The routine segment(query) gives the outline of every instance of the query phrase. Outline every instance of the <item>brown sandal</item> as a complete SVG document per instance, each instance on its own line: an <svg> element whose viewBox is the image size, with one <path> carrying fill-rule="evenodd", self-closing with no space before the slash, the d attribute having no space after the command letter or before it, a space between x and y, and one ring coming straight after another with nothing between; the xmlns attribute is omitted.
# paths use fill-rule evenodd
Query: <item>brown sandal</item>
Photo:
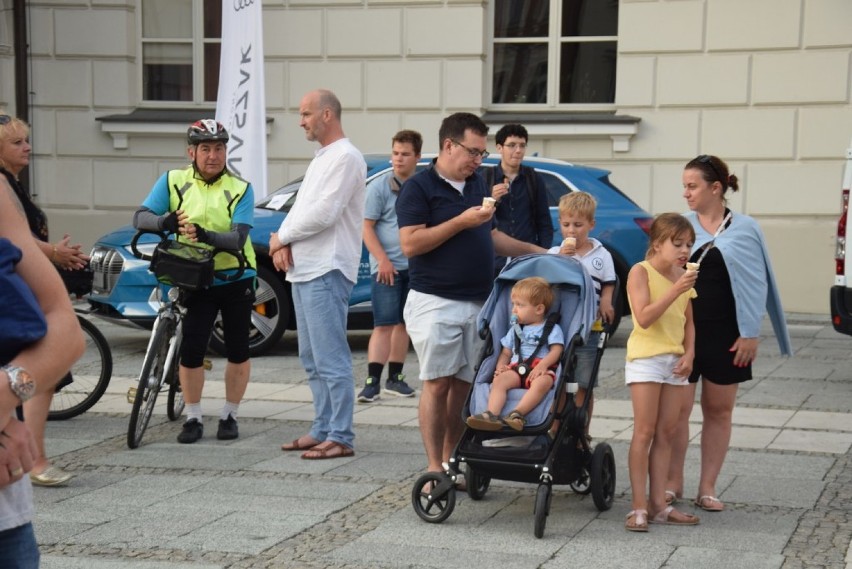
<svg viewBox="0 0 852 569"><path fill-rule="evenodd" d="M281 446L281 451L295 451L299 450L303 451L311 449L322 443L320 442L315 442L311 444L302 445L301 441L303 437L295 439L290 443L286 443Z"/></svg>
<svg viewBox="0 0 852 569"><path fill-rule="evenodd" d="M340 458L353 456L355 454L353 449L335 441L326 441L315 446L300 456L302 459L311 460L316 460Z"/></svg>

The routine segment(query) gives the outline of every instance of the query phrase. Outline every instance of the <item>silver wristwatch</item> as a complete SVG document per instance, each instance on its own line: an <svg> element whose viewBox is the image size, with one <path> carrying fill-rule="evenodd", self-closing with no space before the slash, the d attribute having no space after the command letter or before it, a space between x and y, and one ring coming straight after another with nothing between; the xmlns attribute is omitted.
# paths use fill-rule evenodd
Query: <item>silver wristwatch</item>
<svg viewBox="0 0 852 569"><path fill-rule="evenodd" d="M6 364L0 367L7 374L11 391L23 402L28 400L34 396L36 391L36 384L34 378L23 368Z"/></svg>

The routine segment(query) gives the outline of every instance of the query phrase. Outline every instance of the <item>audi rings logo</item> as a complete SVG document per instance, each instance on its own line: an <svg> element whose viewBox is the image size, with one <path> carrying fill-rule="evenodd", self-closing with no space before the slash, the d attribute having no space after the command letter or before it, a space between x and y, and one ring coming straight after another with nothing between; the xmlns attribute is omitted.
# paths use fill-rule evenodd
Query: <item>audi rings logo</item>
<svg viewBox="0 0 852 569"><path fill-rule="evenodd" d="M247 8L254 4L254 0L234 0L233 4L235 12L245 8Z"/></svg>

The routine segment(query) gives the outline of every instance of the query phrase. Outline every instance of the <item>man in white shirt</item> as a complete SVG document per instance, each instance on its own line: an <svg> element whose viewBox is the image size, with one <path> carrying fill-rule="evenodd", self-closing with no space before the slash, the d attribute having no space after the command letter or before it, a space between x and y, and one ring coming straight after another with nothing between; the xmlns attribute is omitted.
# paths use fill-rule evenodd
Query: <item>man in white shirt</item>
<svg viewBox="0 0 852 569"><path fill-rule="evenodd" d="M341 103L330 90L314 90L305 95L300 104L300 125L305 131L307 140L318 142L321 147L308 167L294 205L277 232L270 237L270 250L276 270L287 272L286 278L290 283L296 315L300 359L306 370L316 415L309 433L282 446L283 451L301 450L303 459L328 459L354 455L354 435L352 424L354 405L354 380L351 355L346 334L348 303L357 275L361 251L361 238L365 199L366 165L362 155L344 135L341 122Z"/></svg>

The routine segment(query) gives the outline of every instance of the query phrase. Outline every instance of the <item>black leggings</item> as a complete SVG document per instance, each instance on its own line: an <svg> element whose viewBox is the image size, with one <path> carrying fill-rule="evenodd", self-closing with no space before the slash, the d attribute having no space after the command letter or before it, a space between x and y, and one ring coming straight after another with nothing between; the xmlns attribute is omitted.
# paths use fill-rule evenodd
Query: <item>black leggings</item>
<svg viewBox="0 0 852 569"><path fill-rule="evenodd" d="M249 359L249 329L255 296L255 278L250 278L187 294L185 301L187 313L183 321L183 337L180 364L188 368L198 368L202 366L205 353L217 314L221 312L227 360L232 363L243 363Z"/></svg>

